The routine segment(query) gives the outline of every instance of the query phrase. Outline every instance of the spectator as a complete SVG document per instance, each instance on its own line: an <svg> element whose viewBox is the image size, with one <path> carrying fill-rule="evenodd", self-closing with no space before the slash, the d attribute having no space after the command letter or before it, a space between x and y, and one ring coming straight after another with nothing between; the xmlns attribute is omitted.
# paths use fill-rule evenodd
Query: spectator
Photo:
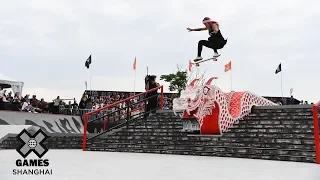
<svg viewBox="0 0 320 180"><path fill-rule="evenodd" d="M38 107L39 102L36 97L36 95L33 95L31 100L30 101L31 105L35 108Z"/></svg>
<svg viewBox="0 0 320 180"><path fill-rule="evenodd" d="M61 103L60 97L58 95L57 98L53 100L54 111L53 114L58 114L59 112L59 107Z"/></svg>
<svg viewBox="0 0 320 180"><path fill-rule="evenodd" d="M49 111L49 107L48 103L45 102L43 98L42 98L39 103L39 108L43 110L41 111L44 112L48 113Z"/></svg>
<svg viewBox="0 0 320 180"><path fill-rule="evenodd" d="M5 102L9 102L7 99L6 91L8 91L4 89L2 95L1 94L0 96L2 96L2 101Z"/></svg>
<svg viewBox="0 0 320 180"><path fill-rule="evenodd" d="M74 100L74 101L72 105L73 110L74 109L78 109L78 105L75 99Z"/></svg>
<svg viewBox="0 0 320 180"><path fill-rule="evenodd" d="M3 91L2 87L0 87L0 110L4 110L5 109L5 105L3 101L4 93L4 89Z"/></svg>
<svg viewBox="0 0 320 180"><path fill-rule="evenodd" d="M93 105L93 103L91 102L93 102L92 98L88 98L85 102L85 109L92 109Z"/></svg>
<svg viewBox="0 0 320 180"><path fill-rule="evenodd" d="M291 105L295 104L295 101L292 95L291 96L289 101L289 105L290 103Z"/></svg>
<svg viewBox="0 0 320 180"><path fill-rule="evenodd" d="M6 97L6 100L9 102L11 102L13 99L11 90Z"/></svg>
<svg viewBox="0 0 320 180"><path fill-rule="evenodd" d="M21 110L21 111L28 112L29 112L31 106L30 105L27 99L24 98L21 102L22 105Z"/></svg>

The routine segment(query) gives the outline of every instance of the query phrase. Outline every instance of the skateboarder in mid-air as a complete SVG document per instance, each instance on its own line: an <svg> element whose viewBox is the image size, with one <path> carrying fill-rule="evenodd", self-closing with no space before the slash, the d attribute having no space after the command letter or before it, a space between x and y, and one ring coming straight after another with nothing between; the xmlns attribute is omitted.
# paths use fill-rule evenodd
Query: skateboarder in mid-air
<svg viewBox="0 0 320 180"><path fill-rule="evenodd" d="M227 42L227 40L225 40L220 31L218 22L212 20L208 17L205 17L203 20L203 24L206 26L202 28L190 29L192 28L187 28L188 31L201 31L208 30L209 32L210 38L209 36L208 40L200 40L198 44L198 52L197 57L193 60L196 62L197 62L203 59L201 56L202 48L204 46L210 48L214 50L214 53L213 58L216 58L221 55L219 55L217 49L222 49L225 45Z"/></svg>

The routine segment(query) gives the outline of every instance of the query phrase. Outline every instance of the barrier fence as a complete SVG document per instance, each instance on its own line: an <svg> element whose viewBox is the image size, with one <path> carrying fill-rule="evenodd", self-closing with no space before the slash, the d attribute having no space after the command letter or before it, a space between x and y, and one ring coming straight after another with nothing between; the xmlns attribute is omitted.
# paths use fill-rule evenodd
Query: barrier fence
<svg viewBox="0 0 320 180"><path fill-rule="evenodd" d="M86 109L70 108L59 108L59 112L60 114L69 115L83 115L94 110L90 109Z"/></svg>

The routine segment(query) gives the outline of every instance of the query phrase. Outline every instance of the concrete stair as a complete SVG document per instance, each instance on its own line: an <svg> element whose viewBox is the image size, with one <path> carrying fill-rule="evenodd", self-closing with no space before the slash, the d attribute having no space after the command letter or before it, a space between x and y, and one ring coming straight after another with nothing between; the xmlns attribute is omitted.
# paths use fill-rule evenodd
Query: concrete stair
<svg viewBox="0 0 320 180"><path fill-rule="evenodd" d="M81 134L76 135L74 134L72 135L68 134L62 135L61 133L59 134L49 134L52 136L49 136L47 140L44 143L45 146L50 149L81 149L82 147L82 139L83 135ZM21 146L22 143L16 138L17 134L9 134L7 138L1 142L0 143L0 149L15 149Z"/></svg>
<svg viewBox="0 0 320 180"><path fill-rule="evenodd" d="M289 108L285 106L279 107L256 107L251 114L230 129L220 137L214 136L189 135L181 131L182 127L182 121L171 112L159 113L155 116L149 117L146 122L141 121L130 124L129 126L113 134L98 137L92 140L87 143L87 150L92 151L126 152L143 153L177 154L182 155L192 155L209 156L232 157L260 159L305 162L315 163L315 158L312 111L310 107L301 107L297 106Z"/></svg>

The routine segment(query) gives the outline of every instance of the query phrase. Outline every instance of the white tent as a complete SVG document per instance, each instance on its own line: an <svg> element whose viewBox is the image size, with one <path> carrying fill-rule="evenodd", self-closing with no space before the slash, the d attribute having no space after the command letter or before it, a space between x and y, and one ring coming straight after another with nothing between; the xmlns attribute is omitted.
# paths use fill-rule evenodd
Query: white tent
<svg viewBox="0 0 320 180"><path fill-rule="evenodd" d="M19 95L22 96L22 91L24 83L22 82L13 81L7 80L1 80L0 78L0 87L5 88L11 88L14 94L17 92L19 92Z"/></svg>

